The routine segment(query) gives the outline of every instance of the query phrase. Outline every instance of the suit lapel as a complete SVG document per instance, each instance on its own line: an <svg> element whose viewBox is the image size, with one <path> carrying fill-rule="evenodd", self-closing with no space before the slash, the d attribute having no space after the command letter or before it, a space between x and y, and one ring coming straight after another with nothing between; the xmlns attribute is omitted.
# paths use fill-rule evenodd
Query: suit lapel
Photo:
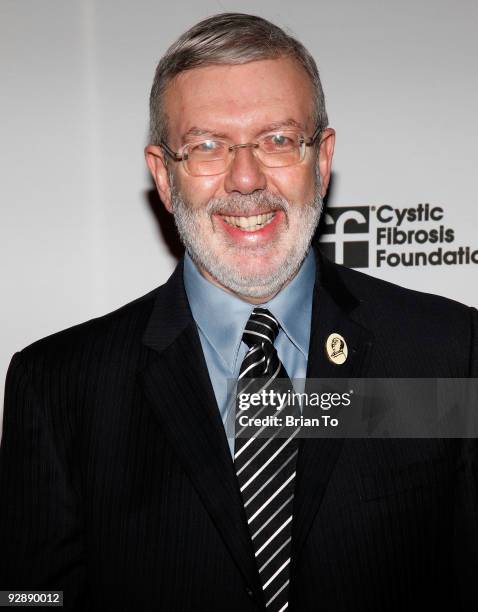
<svg viewBox="0 0 478 612"><path fill-rule="evenodd" d="M349 378L365 376L373 336L354 319L360 308L360 304L344 285L334 266L324 258L318 258L316 283L314 291L307 378ZM341 451L344 440L336 438L301 439L297 468L294 508L293 539L293 559L296 563L313 521L319 509L333 470ZM328 359L325 348L327 337L333 333L339 333L346 341L348 348L348 357L344 365L336 365Z"/></svg>
<svg viewBox="0 0 478 612"><path fill-rule="evenodd" d="M183 284L181 263L167 284L160 288L151 317L143 338L144 343L156 352L149 366L140 374L145 393L161 426L218 530L247 583L261 591L241 497L226 436L211 384L196 327L190 312Z"/></svg>

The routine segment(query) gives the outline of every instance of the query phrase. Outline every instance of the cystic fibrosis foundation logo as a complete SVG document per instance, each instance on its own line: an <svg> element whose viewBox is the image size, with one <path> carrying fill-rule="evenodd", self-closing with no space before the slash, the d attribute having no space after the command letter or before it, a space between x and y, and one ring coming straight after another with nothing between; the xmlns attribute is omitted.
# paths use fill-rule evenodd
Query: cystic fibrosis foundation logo
<svg viewBox="0 0 478 612"><path fill-rule="evenodd" d="M322 244L322 250L327 257L338 263L343 264L349 267L362 268L369 266L369 229L370 207L365 206L331 207L325 211L323 228L320 240Z"/></svg>
<svg viewBox="0 0 478 612"><path fill-rule="evenodd" d="M406 266L430 266L478 264L478 250L468 246L455 246L455 229L446 224L444 207L420 203L416 206L400 208L389 205L328 207L325 211L321 225L320 244L322 252L331 260L351 268L376 268Z"/></svg>

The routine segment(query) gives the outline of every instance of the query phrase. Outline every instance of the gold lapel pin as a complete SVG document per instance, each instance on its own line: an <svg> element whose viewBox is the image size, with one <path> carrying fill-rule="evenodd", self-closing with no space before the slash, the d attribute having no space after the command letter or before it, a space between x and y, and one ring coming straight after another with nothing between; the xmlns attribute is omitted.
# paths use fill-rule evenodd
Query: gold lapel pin
<svg viewBox="0 0 478 612"><path fill-rule="evenodd" d="M333 333L328 336L326 343L326 351L328 359L333 363L337 365L342 365L346 361L348 354L348 350L347 345L344 338L340 334L336 333Z"/></svg>

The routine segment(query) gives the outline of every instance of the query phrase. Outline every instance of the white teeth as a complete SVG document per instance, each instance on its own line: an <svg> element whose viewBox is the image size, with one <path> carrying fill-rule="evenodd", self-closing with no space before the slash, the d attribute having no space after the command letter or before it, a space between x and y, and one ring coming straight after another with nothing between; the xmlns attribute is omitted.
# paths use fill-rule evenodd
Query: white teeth
<svg viewBox="0 0 478 612"><path fill-rule="evenodd" d="M248 217L242 216L223 216L223 218L227 223L231 225L239 228L245 231L255 231L259 229L271 221L275 214L274 212L267 213L258 215L253 215Z"/></svg>

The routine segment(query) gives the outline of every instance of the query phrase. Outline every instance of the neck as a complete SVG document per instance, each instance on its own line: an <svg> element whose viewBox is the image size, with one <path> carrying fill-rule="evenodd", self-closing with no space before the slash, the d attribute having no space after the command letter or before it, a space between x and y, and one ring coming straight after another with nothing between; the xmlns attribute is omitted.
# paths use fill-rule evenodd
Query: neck
<svg viewBox="0 0 478 612"><path fill-rule="evenodd" d="M235 292L220 283L206 270L202 266L198 266L199 271L204 278L216 286L230 294L245 302L255 305L266 303L272 299L291 282L298 272L298 269L294 275L290 278L276 291L272 293L254 297Z"/></svg>

